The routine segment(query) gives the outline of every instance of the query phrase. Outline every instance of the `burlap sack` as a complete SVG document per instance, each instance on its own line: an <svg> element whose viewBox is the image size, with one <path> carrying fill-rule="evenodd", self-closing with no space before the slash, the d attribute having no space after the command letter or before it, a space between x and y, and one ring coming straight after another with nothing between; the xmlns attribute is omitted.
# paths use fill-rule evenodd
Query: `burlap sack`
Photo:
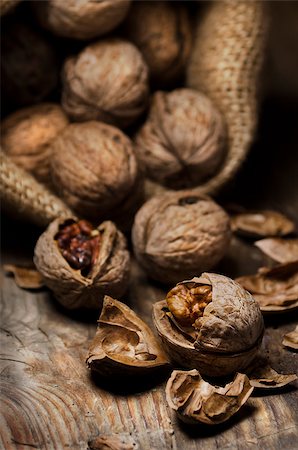
<svg viewBox="0 0 298 450"><path fill-rule="evenodd" d="M21 168L17 166L0 150L0 163L1 167L0 176L0 186L1 204L5 210L15 217L24 219L41 226L46 226L53 220L60 216L65 216L74 215L71 211L61 200L51 193L42 185L38 182L28 173Z"/></svg>

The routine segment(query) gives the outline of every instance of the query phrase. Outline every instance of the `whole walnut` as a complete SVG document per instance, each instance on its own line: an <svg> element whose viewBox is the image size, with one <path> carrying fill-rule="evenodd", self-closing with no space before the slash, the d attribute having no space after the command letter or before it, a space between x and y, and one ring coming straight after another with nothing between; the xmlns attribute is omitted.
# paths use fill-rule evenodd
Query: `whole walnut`
<svg viewBox="0 0 298 450"><path fill-rule="evenodd" d="M69 309L80 308L101 308L104 296L107 295L122 296L128 287L130 265L129 252L127 251L125 238L112 222L108 221L103 222L96 228L84 220L79 221L74 217L55 219L39 238L36 245L34 255L34 262L44 281L45 285L51 289L59 302Z"/></svg>
<svg viewBox="0 0 298 450"><path fill-rule="evenodd" d="M227 277L213 273L204 273L200 276L179 283L167 293L166 300L156 302L153 308L153 320L165 350L172 360L189 369L197 369L203 374L211 376L223 376L245 369L255 357L261 344L264 331L264 324L261 312L256 300L235 281Z"/></svg>
<svg viewBox="0 0 298 450"><path fill-rule="evenodd" d="M98 220L114 213L122 202L126 201L129 194L133 194L137 181L137 162L130 139L118 129L110 125L94 121L91 121L79 124L70 124L57 138L53 143L53 152L51 164L52 181L61 198L78 214L91 220Z"/></svg>
<svg viewBox="0 0 298 450"><path fill-rule="evenodd" d="M133 247L137 259L150 277L165 283L175 283L215 266L223 256L229 244L230 238L230 229L229 218L223 209L208 197L198 195L192 190L176 192L169 192L152 198L143 205L136 215L132 232Z"/></svg>
<svg viewBox="0 0 298 450"><path fill-rule="evenodd" d="M55 104L47 103L24 108L13 113L4 120L1 125L1 143L3 151L18 165L34 175L36 179L45 184L50 185L50 161L52 150L51 143L68 124L68 119L60 106Z"/></svg>
<svg viewBox="0 0 298 450"><path fill-rule="evenodd" d="M135 46L129 42L117 39L110 39L91 44L75 57L69 58L64 65L62 105L69 116L76 121L83 121L95 119L122 127L129 125L145 110L148 93L148 70L142 56Z"/></svg>
<svg viewBox="0 0 298 450"><path fill-rule="evenodd" d="M49 0L47 1L39 1L33 2L33 7L40 24L54 33L60 36L79 39L90 39L107 33L115 28L124 18L130 5L130 0L105 0L101 1L85 0L81 1L73 0Z"/></svg>
<svg viewBox="0 0 298 450"><path fill-rule="evenodd" d="M151 77L160 85L174 80L182 73L190 52L191 46L191 28L186 9L184 5L166 1L154 2L150 1L133 2L133 3L125 22L125 32L127 37L140 49L149 68Z"/></svg>
<svg viewBox="0 0 298 450"><path fill-rule="evenodd" d="M3 103L7 109L20 106L31 105L39 102L48 96L54 89L58 82L58 66L56 54L54 48L51 44L41 33L24 23L15 21L13 17L5 21L2 28L2 34L3 36L1 44L2 55L1 62L1 81L3 96Z"/></svg>
<svg viewBox="0 0 298 450"><path fill-rule="evenodd" d="M219 112L212 103L205 95L190 89L178 89L168 93L159 91L154 94L148 119L138 132L135 139L137 155L148 177L174 189L197 186L213 175L219 168L225 155L225 140L226 134L223 119Z"/></svg>

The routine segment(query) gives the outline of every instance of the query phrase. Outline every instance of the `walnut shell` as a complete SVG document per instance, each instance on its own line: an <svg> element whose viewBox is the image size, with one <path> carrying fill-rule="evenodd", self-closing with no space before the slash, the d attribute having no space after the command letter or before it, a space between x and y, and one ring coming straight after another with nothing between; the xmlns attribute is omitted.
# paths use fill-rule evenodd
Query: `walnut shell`
<svg viewBox="0 0 298 450"><path fill-rule="evenodd" d="M57 138L53 144L54 149L51 164L52 181L59 194L72 209L81 216L91 219L98 220L106 218L109 213L114 214L120 203L126 200L128 196L133 190L137 181L137 164L130 139L115 127L95 121L92 121L80 124L70 124Z"/></svg>
<svg viewBox="0 0 298 450"><path fill-rule="evenodd" d="M108 39L89 45L76 56L68 59L64 65L63 82L62 106L70 117L77 121L83 121L95 119L122 127L130 125L145 109L148 93L148 69L140 53L134 45L126 41L117 39Z"/></svg>
<svg viewBox="0 0 298 450"><path fill-rule="evenodd" d="M68 119L60 106L55 104L48 103L44 103L19 110L7 117L1 124L1 144L4 151L11 159L14 163L28 171L44 184L50 185L50 161L52 150L50 145L53 140L68 124Z"/></svg>
<svg viewBox="0 0 298 450"><path fill-rule="evenodd" d="M261 343L264 330L263 318L258 305L254 298L237 283L229 278L221 275L209 273L203 273L200 278L196 277L178 284L191 288L203 285L212 286L212 301L204 308L202 316L197 324L195 337L190 336L182 330L172 318L165 300L155 303L153 310L153 320L164 347L169 357L183 367L191 369L197 369L203 374L211 376L223 376L242 370L247 367L256 355Z"/></svg>
<svg viewBox="0 0 298 450"><path fill-rule="evenodd" d="M183 279L191 277L204 270L208 270L216 264L223 256L229 244L230 236L229 218L222 208L209 198L205 196L200 196L189 189L188 191L170 192L152 198L143 205L136 215L132 232L132 238L135 255L141 265L151 277L165 283L175 283Z"/></svg>
<svg viewBox="0 0 298 450"><path fill-rule="evenodd" d="M78 270L73 269L62 254L56 241L57 234L61 228L66 224L76 222L74 218L55 219L37 241L34 254L34 262L36 267L43 277L45 283L53 292L58 301L68 309L81 308L101 308L104 295L108 294L121 297L128 287L130 265L129 260L129 252L127 251L125 238L112 222L106 221L99 225L97 229L101 238L97 251L98 251L97 257L93 264L90 272L85 276Z"/></svg>
<svg viewBox="0 0 298 450"><path fill-rule="evenodd" d="M233 231L241 236L252 238L259 238L273 236L284 236L295 231L295 223L282 214L276 211L267 210L259 211L248 211L235 214L231 216L231 226Z"/></svg>
<svg viewBox="0 0 298 450"><path fill-rule="evenodd" d="M91 39L109 32L119 25L126 15L130 5L130 0L105 0L101 1L85 0L81 1L69 0L49 0L47 1L39 1L33 2L33 6L35 14L41 25L60 36L78 39Z"/></svg>
<svg viewBox="0 0 298 450"><path fill-rule="evenodd" d="M138 375L168 365L168 361L163 351L150 328L127 306L111 297L105 296L102 311L98 323L98 329L89 349L88 356L86 362L89 368L98 372L103 375Z"/></svg>
<svg viewBox="0 0 298 450"><path fill-rule="evenodd" d="M51 44L44 36L34 29L24 23L15 21L13 17L4 22L2 32L5 37L2 41L1 76L1 84L3 87L3 104L10 108L38 103L51 93L56 86L58 81L58 65L55 51Z"/></svg>
<svg viewBox="0 0 298 450"><path fill-rule="evenodd" d="M154 2L150 1L134 2L125 21L125 32L127 37L140 49L149 68L150 74L154 80L160 85L166 82L173 81L182 74L191 49L191 28L188 16L187 11L184 5L165 1Z"/></svg>
<svg viewBox="0 0 298 450"><path fill-rule="evenodd" d="M8 13L15 8L18 3L20 3L21 0L1 0L0 3L0 16L2 16Z"/></svg>
<svg viewBox="0 0 298 450"><path fill-rule="evenodd" d="M237 373L233 381L223 386L212 385L203 379L197 370L185 371L175 370L168 381L166 388L166 397L170 408L177 412L178 417L184 422L193 424L202 423L210 425L215 425L224 422L234 415L248 399L253 390L248 378L245 374Z"/></svg>
<svg viewBox="0 0 298 450"><path fill-rule="evenodd" d="M148 119L138 132L135 139L137 156L141 162L148 177L158 182L174 189L196 186L202 183L212 176L219 168L225 156L225 126L221 115L212 103L205 95L190 89L177 89L169 93L159 91L154 94Z"/></svg>
<svg viewBox="0 0 298 450"><path fill-rule="evenodd" d="M260 249L264 254L268 256L273 260L283 264L293 262L298 260L298 238L287 239L275 237L271 238L266 238L257 241L253 244Z"/></svg>

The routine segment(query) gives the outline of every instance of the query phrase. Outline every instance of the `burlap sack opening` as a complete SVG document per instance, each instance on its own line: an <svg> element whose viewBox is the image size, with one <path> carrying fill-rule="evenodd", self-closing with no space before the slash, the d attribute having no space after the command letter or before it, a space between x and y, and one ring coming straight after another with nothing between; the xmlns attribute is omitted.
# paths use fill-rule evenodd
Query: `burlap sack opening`
<svg viewBox="0 0 298 450"><path fill-rule="evenodd" d="M244 1L221 0L206 3L204 13L199 15L196 30L194 45L187 71L187 85L192 88L197 89L207 94L215 103L225 116L228 128L228 147L227 156L221 169L214 177L196 189L201 192L213 195L219 191L235 174L245 158L253 139L257 120L257 85L262 60L266 30L266 14L264 2L255 1ZM45 225L58 216L71 213L69 209L56 197L48 191L32 177L14 165L7 157L3 157L1 172L1 194L3 207L39 225ZM146 194L150 196L166 189L149 181Z"/></svg>

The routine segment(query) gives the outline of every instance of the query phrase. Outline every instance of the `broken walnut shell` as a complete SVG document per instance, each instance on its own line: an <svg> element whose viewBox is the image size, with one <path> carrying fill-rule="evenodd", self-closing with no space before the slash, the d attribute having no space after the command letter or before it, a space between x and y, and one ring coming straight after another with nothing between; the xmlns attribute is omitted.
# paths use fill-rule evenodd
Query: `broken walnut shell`
<svg viewBox="0 0 298 450"><path fill-rule="evenodd" d="M183 367L191 369L198 369L202 374L210 376L224 376L245 369L255 357L261 344L264 330L263 318L258 305L254 298L237 283L228 277L211 273L204 273L200 276L180 283L168 293L166 300L155 303L153 307L153 315L154 323L166 351L170 358ZM182 303L185 307L184 315L179 308ZM205 288L205 294L199 293L201 288ZM212 295L210 300L210 291Z"/></svg>
<svg viewBox="0 0 298 450"><path fill-rule="evenodd" d="M160 368L168 364L168 361L156 338L148 326L129 307L118 301L106 295L104 298L102 311L98 321L98 328L95 336L90 346L86 363L89 368L103 375L136 375L142 373L146 373L150 370Z"/></svg>
<svg viewBox="0 0 298 450"><path fill-rule="evenodd" d="M60 197L79 215L88 219L97 221L110 218L110 213L114 215L120 204L127 201L135 189L137 183L138 167L132 144L129 138L121 131L115 127L107 124L95 121L91 121L83 123L70 124L57 138L53 143L54 150L52 154L51 166L52 182Z"/></svg>
<svg viewBox="0 0 298 450"><path fill-rule="evenodd" d="M64 65L63 80L62 106L68 115L75 121L99 120L122 128L132 124L143 112L146 106L148 94L148 69L139 50L130 42L118 39L108 39L91 44L82 50L77 56L69 58Z"/></svg>
<svg viewBox="0 0 298 450"><path fill-rule="evenodd" d="M26 267L9 264L3 264L3 270L9 274L13 274L15 281L17 286L23 289L39 289L43 287L44 283L40 274L33 266L29 267Z"/></svg>
<svg viewBox="0 0 298 450"><path fill-rule="evenodd" d="M287 239L274 237L272 238L266 238L255 242L254 245L260 249L263 253L279 263L287 263L291 262L298 261L298 238Z"/></svg>
<svg viewBox="0 0 298 450"><path fill-rule="evenodd" d="M283 341L282 342L283 346L290 348L294 350L298 350L298 325L297 325L294 330L284 335Z"/></svg>
<svg viewBox="0 0 298 450"><path fill-rule="evenodd" d="M236 374L233 381L223 386L212 385L203 379L197 370L186 371L174 370L166 386L166 397L169 405L178 415L180 419L187 423L196 424L199 422L210 425L215 425L226 421L236 413L251 395L253 388L250 384L249 379L245 374L239 373Z"/></svg>
<svg viewBox="0 0 298 450"><path fill-rule="evenodd" d="M208 197L199 195L191 190L186 191L168 192L152 198L141 207L135 217L132 233L133 248L137 259L149 276L164 283L176 283L215 266L224 255L230 241L230 233L229 218L223 209Z"/></svg>
<svg viewBox="0 0 298 450"><path fill-rule="evenodd" d="M136 154L147 176L152 179L175 190L197 186L204 182L214 174L219 168L225 155L225 141L226 133L224 121L218 110L206 96L199 92L189 89L177 89L171 92L158 92L154 94L148 119L136 134L135 141Z"/></svg>
<svg viewBox="0 0 298 450"><path fill-rule="evenodd" d="M146 1L133 2L126 19L124 23L126 36L140 49L149 68L150 74L155 83L159 85L175 81L183 72L188 57L190 52L192 39L191 32L191 27L185 5L163 1L156 2Z"/></svg>
<svg viewBox="0 0 298 450"><path fill-rule="evenodd" d="M90 39L107 33L119 25L124 18L130 6L130 0L109 0L99 1L87 0L83 1L63 0L49 0L47 1L41 1L33 2L33 9L38 20L41 25L59 36L78 39Z"/></svg>
<svg viewBox="0 0 298 450"><path fill-rule="evenodd" d="M295 223L289 219L284 215L278 212L269 210L264 210L262 211L251 211L238 213L231 216L231 223L232 231L240 235L241 235L253 238L259 238L273 236L283 236L291 233L295 231Z"/></svg>
<svg viewBox="0 0 298 450"><path fill-rule="evenodd" d="M3 150L11 159L16 164L32 174L38 180L46 185L50 185L50 161L53 150L51 147L51 143L68 124L68 120L62 108L58 104L45 103L23 108L13 113L4 120L1 125L1 143Z"/></svg>
<svg viewBox="0 0 298 450"><path fill-rule="evenodd" d="M72 218L60 218L53 221L46 230L39 238L35 247L34 262L44 281L45 285L51 289L59 302L67 308L71 309L83 307L88 308L101 308L104 295L108 294L118 296L123 295L128 285L130 264L125 238L112 222L108 221L103 222L95 229L87 222Z"/></svg>
<svg viewBox="0 0 298 450"><path fill-rule="evenodd" d="M257 274L244 276L237 278L236 281L254 296L254 297L259 304L261 311L265 313L272 313L292 310L298 308L298 261L278 265L272 268L260 268Z"/></svg>

